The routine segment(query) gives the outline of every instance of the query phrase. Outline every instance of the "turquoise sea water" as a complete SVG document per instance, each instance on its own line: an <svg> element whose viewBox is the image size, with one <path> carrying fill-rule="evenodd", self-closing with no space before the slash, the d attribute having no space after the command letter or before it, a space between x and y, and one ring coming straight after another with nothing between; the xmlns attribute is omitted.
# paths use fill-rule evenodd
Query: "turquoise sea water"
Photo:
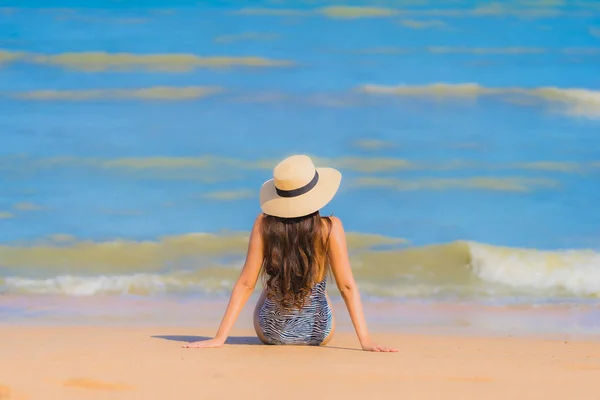
<svg viewBox="0 0 600 400"><path fill-rule="evenodd" d="M311 154L318 166L337 166L344 176L339 194L324 211L339 216L354 237L351 248L357 276L367 296L397 299L481 299L494 302L594 302L600 292L600 53L600 10L596 2L381 1L376 3L305 2L91 1L4 1L0 3L0 286L5 293L88 295L104 294L227 293L243 260L246 233L258 211L258 189L278 160L295 153Z"/></svg>

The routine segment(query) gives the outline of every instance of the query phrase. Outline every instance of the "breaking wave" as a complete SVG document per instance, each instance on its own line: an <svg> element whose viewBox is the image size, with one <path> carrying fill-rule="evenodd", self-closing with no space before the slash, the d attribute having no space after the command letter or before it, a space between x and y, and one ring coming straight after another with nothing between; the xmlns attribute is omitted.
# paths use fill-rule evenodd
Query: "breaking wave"
<svg viewBox="0 0 600 400"><path fill-rule="evenodd" d="M367 250L355 252L351 255L354 272L362 292L371 297L403 299L411 298L456 299L496 299L519 298L584 300L600 296L600 253L592 250L572 250L550 251L504 247L465 241L438 245L388 250ZM187 270L177 270L113 274L109 273L68 274L40 277L34 268L25 268L20 271L27 275L16 274L14 269L10 270L11 274L0 279L0 290L5 293L13 294L85 296L106 295L200 294L228 294L239 273L240 263L238 259L235 265ZM332 292L335 297L335 285L331 284Z"/></svg>

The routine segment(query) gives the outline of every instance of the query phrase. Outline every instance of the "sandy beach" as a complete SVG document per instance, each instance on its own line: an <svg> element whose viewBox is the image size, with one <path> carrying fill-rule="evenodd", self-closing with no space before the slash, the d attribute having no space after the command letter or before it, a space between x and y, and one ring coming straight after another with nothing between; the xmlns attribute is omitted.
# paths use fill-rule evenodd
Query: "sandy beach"
<svg viewBox="0 0 600 400"><path fill-rule="evenodd" d="M288 399L327 398L363 399L407 398L412 399L542 399L597 399L597 383L600 376L600 343L586 339L572 340L508 336L498 337L421 334L375 334L379 342L398 347L400 353L382 354L359 351L356 337L351 332L340 332L327 347L286 347L261 345L250 330L237 330L224 348L203 350L180 348L183 343L212 334L214 327L203 329L184 327L32 326L4 325L0 330L0 400L50 399L207 399L280 397Z"/></svg>

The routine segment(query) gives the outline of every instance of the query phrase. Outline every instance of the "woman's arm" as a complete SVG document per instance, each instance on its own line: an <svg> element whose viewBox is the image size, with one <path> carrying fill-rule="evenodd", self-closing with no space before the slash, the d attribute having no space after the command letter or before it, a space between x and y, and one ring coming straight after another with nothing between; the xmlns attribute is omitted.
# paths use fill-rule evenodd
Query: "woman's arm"
<svg viewBox="0 0 600 400"><path fill-rule="evenodd" d="M194 347L199 348L220 347L223 345L240 313L254 289L261 269L263 259L262 240L260 231L260 227L262 222L262 215L259 215L255 221L254 225L251 232L246 260L241 273L236 283L233 288L229 302L220 326L214 339L190 343L182 347L188 348Z"/></svg>
<svg viewBox="0 0 600 400"><path fill-rule="evenodd" d="M378 346L372 343L368 332L366 322L364 317L360 295L352 273L349 261L345 234L343 226L340 220L335 217L331 217L332 221L332 225L329 243L329 249L332 271L338 287L346 305L361 345L362 349L366 351L385 352L396 352L396 349Z"/></svg>

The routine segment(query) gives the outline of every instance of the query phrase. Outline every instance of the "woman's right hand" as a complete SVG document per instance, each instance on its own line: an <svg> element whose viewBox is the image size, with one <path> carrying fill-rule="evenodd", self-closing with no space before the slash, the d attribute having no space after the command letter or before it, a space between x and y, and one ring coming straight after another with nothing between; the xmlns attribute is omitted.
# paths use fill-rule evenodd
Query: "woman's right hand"
<svg viewBox="0 0 600 400"><path fill-rule="evenodd" d="M366 345L362 345L362 349L365 351L378 352L398 352L398 350L394 348L391 348L380 346L373 344L368 344Z"/></svg>

